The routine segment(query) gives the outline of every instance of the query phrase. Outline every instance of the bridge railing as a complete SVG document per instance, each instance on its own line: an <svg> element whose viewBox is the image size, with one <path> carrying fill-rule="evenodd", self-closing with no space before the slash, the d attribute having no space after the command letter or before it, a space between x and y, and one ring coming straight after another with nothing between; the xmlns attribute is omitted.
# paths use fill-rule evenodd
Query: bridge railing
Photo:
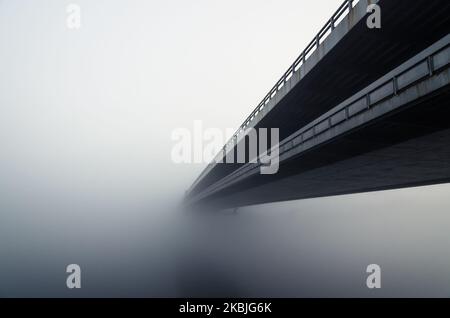
<svg viewBox="0 0 450 318"><path fill-rule="evenodd" d="M337 23L339 23L353 8L357 0L345 0L337 10L302 52L288 69L265 96L259 104L245 120L241 126L237 130L223 148L226 152L227 146L231 146L236 138L247 128L258 113L260 113L269 102L286 83L299 69L305 63L307 59L320 45L323 42L322 39L326 38L334 29Z"/></svg>
<svg viewBox="0 0 450 318"><path fill-rule="evenodd" d="M262 100L235 132L216 157L220 155L221 152L226 153L227 149L232 146L239 135L245 131L252 121L276 95L277 93L300 68L312 54L320 45L327 36L334 30L336 25L351 11L358 1L359 0L345 0L327 22L316 35L313 39L296 59L288 69L265 96ZM193 189L199 180L204 176L205 169L196 180L188 191L189 192Z"/></svg>
<svg viewBox="0 0 450 318"><path fill-rule="evenodd" d="M399 95L414 85L432 77L436 74L450 67L450 34L436 44L417 56L406 62L369 86L359 92L322 116L283 140L279 144L274 146L278 148L280 157L293 148L301 146L314 139L360 114L373 108L377 105L388 99ZM253 164L248 163L211 185L201 196L205 196L223 187L232 182L249 171L259 169L261 162ZM270 152L275 150L271 147ZM262 155L267 156L267 152Z"/></svg>

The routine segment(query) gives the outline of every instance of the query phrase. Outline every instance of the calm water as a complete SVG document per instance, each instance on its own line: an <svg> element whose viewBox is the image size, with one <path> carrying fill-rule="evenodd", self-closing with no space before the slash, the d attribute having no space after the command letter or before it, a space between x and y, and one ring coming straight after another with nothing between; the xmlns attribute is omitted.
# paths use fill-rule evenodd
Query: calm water
<svg viewBox="0 0 450 318"><path fill-rule="evenodd" d="M220 296L272 297L359 296L379 297L404 296L450 296L450 216L449 185L289 202L240 209L237 214L222 212L198 213L153 206L144 202L139 203L95 198L76 203L53 199L3 203L0 227L0 295L4 297L23 296L39 297L53 296L70 297L93 296L133 297ZM67 290L65 267L72 263L80 264L82 271L82 288L78 290ZM373 263L380 264L382 271L382 289L369 291L366 286L366 266Z"/></svg>

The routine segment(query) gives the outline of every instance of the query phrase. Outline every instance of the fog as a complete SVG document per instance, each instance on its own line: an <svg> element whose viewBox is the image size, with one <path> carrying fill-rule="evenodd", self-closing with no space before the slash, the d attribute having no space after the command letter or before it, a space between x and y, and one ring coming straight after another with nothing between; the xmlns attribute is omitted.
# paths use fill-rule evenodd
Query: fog
<svg viewBox="0 0 450 318"><path fill-rule="evenodd" d="M0 1L0 296L59 297L109 296L120 297L231 296L448 296L450 291L449 254L448 185L300 201L242 208L237 215L215 211L201 215L179 208L183 193L207 164L176 164L171 161L172 131L180 126L191 130L194 120L202 120L205 127L237 128L273 84L340 4L340 0L315 1L273 0L185 1L89 0L71 1L80 5L82 28L74 30L66 27L66 6L72 2L56 0ZM378 263L383 268L383 288L375 292L365 288L366 265ZM82 270L82 289L69 291L66 286L66 265L79 264Z"/></svg>

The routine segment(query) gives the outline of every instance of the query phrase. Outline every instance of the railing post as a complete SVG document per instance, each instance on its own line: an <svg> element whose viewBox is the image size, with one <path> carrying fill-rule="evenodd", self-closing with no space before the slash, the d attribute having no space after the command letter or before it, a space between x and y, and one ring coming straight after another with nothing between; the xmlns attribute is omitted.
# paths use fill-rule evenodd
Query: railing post
<svg viewBox="0 0 450 318"><path fill-rule="evenodd" d="M319 47L320 43L320 36L321 35L317 34L316 39L316 43L317 49Z"/></svg>
<svg viewBox="0 0 450 318"><path fill-rule="evenodd" d="M398 95L398 85L397 76L394 76L393 79L393 85L394 91L394 95Z"/></svg>
<svg viewBox="0 0 450 318"><path fill-rule="evenodd" d="M353 0L348 0L348 5L349 13L352 9L352 6Z"/></svg>
<svg viewBox="0 0 450 318"><path fill-rule="evenodd" d="M434 69L433 60L431 56L430 55L427 59L427 63L429 72L429 76L432 76L433 74Z"/></svg>
<svg viewBox="0 0 450 318"><path fill-rule="evenodd" d="M333 16L330 20L331 28L332 32L335 28L335 23L334 18Z"/></svg>

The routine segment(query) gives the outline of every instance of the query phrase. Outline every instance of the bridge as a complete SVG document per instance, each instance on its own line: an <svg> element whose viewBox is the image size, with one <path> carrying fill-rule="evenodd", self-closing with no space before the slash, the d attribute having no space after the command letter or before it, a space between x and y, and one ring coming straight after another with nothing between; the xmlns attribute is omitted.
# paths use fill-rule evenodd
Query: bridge
<svg viewBox="0 0 450 318"><path fill-rule="evenodd" d="M279 172L272 175L259 174L261 163L239 163L227 164L211 162L188 190L185 199L186 204L211 204L223 207L233 207L289 200L392 189L449 182L450 176L450 0L359 0L346 0L247 118L221 152L222 156L227 154L234 143L245 142L248 128L279 128ZM367 27L368 6L375 3L381 10L381 29Z"/></svg>

